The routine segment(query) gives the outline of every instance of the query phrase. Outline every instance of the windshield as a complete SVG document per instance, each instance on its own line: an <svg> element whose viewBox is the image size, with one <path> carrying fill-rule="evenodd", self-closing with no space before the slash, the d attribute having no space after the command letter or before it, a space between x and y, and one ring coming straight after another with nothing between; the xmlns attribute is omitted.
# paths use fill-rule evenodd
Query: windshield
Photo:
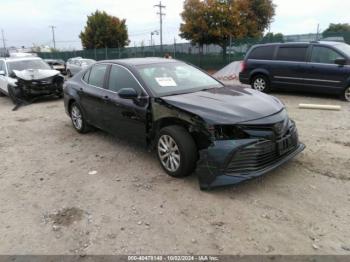
<svg viewBox="0 0 350 262"><path fill-rule="evenodd" d="M13 70L17 70L20 71L30 69L40 69L51 70L51 67L41 59L34 59L32 60L26 60L14 61L10 61L6 64L8 64L9 75L13 74Z"/></svg>
<svg viewBox="0 0 350 262"><path fill-rule="evenodd" d="M350 57L350 45L346 44L340 44L336 45L337 48L344 53L349 57Z"/></svg>
<svg viewBox="0 0 350 262"><path fill-rule="evenodd" d="M187 93L194 92L206 89L213 88L222 87L222 84L208 75L197 69L191 66L184 63L162 63L158 64L154 64L138 66L137 69L140 75L143 80L152 91L158 96L165 96L169 95Z"/></svg>

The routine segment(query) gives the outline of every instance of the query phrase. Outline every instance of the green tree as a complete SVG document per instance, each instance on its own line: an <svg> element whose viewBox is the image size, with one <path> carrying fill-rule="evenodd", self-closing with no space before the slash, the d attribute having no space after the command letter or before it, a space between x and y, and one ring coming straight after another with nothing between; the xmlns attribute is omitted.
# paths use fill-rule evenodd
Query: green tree
<svg viewBox="0 0 350 262"><path fill-rule="evenodd" d="M181 15L184 22L180 26L180 36L185 39L190 40L193 45L199 44L201 50L204 44L209 44L210 42L208 35L208 30L209 30L207 22L206 22L208 14L204 3L199 0L186 0L184 4L184 10Z"/></svg>
<svg viewBox="0 0 350 262"><path fill-rule="evenodd" d="M348 23L339 23L337 24L331 23L329 26L323 33L331 33L346 32L350 32L350 24Z"/></svg>
<svg viewBox="0 0 350 262"><path fill-rule="evenodd" d="M279 33L273 34L275 33L268 33L262 38L261 43L280 43L284 42L284 38L283 34Z"/></svg>
<svg viewBox="0 0 350 262"><path fill-rule="evenodd" d="M241 40L244 38L258 38L262 37L263 33L269 26L275 13L275 7L271 0L185 0L184 5L184 10L181 15L184 22L180 26L180 37L190 40L192 44L198 44L202 46L205 44L216 44L221 46L223 50L223 55L226 59L226 50L230 40Z"/></svg>
<svg viewBox="0 0 350 262"><path fill-rule="evenodd" d="M101 48L120 48L124 47L129 44L128 33L125 19L120 19L116 17L108 15L105 11L97 11L88 16L87 23L84 29L80 34L80 38L82 42L82 46L86 49Z"/></svg>
<svg viewBox="0 0 350 262"><path fill-rule="evenodd" d="M343 37L345 42L349 44L350 44L350 24L348 23L339 23L337 24L331 23L327 29L323 32L323 36L324 38L331 37Z"/></svg>

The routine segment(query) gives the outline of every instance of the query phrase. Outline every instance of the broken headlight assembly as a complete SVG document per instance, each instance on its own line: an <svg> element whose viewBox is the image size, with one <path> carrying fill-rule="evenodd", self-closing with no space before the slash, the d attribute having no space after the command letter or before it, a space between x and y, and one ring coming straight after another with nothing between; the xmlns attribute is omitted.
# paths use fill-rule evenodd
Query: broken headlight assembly
<svg viewBox="0 0 350 262"><path fill-rule="evenodd" d="M244 139L249 138L249 136L243 129L238 126L226 125L216 125L218 126L213 126L209 127L209 130L213 137L215 137L216 140L227 140L240 139Z"/></svg>

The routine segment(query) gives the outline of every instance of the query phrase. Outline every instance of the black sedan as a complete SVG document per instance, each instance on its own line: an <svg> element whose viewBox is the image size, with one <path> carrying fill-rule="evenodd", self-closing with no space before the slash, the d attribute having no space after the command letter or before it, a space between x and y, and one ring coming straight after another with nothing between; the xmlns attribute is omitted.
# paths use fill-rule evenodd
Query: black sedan
<svg viewBox="0 0 350 262"><path fill-rule="evenodd" d="M93 126L111 133L119 137L140 142L152 149L156 149L159 161L165 172L174 177L184 177L196 171L198 175L201 189L207 189L217 186L233 184L259 176L277 167L294 157L304 149L304 145L299 142L297 130L295 124L288 116L284 105L276 98L248 88L225 86L207 74L196 68L180 61L157 58L141 58L98 62L67 81L64 87L65 110L71 118L74 128L81 133L87 133Z"/></svg>

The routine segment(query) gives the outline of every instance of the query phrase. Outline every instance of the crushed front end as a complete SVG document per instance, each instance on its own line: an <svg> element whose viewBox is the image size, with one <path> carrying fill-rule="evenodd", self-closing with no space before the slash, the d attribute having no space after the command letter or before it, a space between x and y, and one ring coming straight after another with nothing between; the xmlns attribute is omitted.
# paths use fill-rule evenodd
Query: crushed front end
<svg viewBox="0 0 350 262"><path fill-rule="evenodd" d="M233 125L214 125L209 128L212 135L212 144L206 149L200 151L200 158L197 164L196 174L198 174L201 189L209 189L213 187L235 184L250 179L260 176L276 168L291 159L304 150L305 146L299 141L298 132L295 123L289 119L285 110L284 110L275 115L257 120Z"/></svg>
<svg viewBox="0 0 350 262"><path fill-rule="evenodd" d="M63 89L63 79L57 76L58 78L54 77L45 79L35 80L31 80L27 81L19 78L17 82L17 86L20 87L22 95L26 97L42 96L51 95L62 95Z"/></svg>
<svg viewBox="0 0 350 262"><path fill-rule="evenodd" d="M15 77L16 81L15 85L11 85L8 89L10 97L16 105L15 110L22 105L29 104L42 97L53 96L62 97L63 93L63 88L64 78L58 71L54 70L25 70L15 72L14 79Z"/></svg>

